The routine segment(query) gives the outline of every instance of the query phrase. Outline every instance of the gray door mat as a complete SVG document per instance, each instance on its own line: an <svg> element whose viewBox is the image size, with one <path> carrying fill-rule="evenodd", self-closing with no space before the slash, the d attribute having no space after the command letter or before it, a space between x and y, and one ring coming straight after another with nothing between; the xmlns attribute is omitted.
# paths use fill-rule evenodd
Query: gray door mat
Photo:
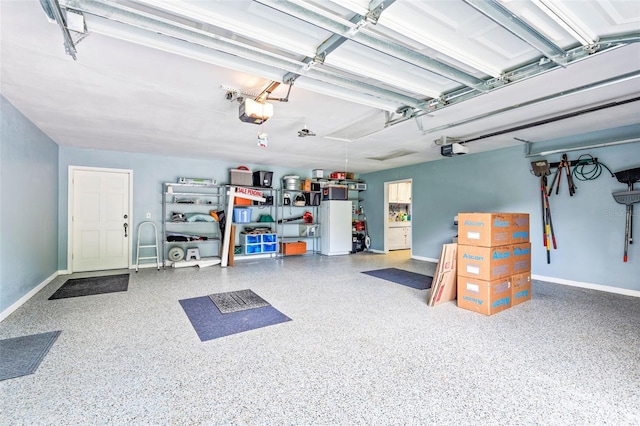
<svg viewBox="0 0 640 426"><path fill-rule="evenodd" d="M218 308L221 313L228 313L263 307L271 305L249 289L208 295L209 297Z"/></svg>
<svg viewBox="0 0 640 426"><path fill-rule="evenodd" d="M362 273L393 282L420 290L425 290L431 288L433 277L413 272L395 268L386 268L384 269L366 271L362 271Z"/></svg>
<svg viewBox="0 0 640 426"><path fill-rule="evenodd" d="M120 274L118 275L110 275L104 276L69 279L48 299L50 300L99 294L128 291L129 274Z"/></svg>
<svg viewBox="0 0 640 426"><path fill-rule="evenodd" d="M34 373L62 331L49 332L0 340L0 381L20 377Z"/></svg>

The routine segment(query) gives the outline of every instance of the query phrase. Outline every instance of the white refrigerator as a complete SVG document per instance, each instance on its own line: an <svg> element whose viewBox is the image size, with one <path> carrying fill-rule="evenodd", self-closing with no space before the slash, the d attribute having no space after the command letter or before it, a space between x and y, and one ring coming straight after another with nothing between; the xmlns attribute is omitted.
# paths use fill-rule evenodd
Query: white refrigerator
<svg viewBox="0 0 640 426"><path fill-rule="evenodd" d="M326 255L343 255L351 253L352 249L352 202L348 200L323 200L320 204L320 211L319 215L320 225L320 237L321 254Z"/></svg>

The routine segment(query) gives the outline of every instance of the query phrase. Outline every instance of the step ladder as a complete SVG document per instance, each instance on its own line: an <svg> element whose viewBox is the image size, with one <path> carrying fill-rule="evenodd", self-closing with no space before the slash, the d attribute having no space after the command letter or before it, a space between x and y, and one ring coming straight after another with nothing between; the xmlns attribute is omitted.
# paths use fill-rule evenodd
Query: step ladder
<svg viewBox="0 0 640 426"><path fill-rule="evenodd" d="M158 247L158 235L157 228L154 222L146 221L139 224L138 228L137 237L136 266L136 272L138 272L140 260L149 260L153 259L156 261L158 271L160 268L160 261ZM154 240L155 244L140 244L141 233L144 228L150 226L153 230ZM145 249L154 249L156 255L152 256L146 256L140 257L140 248Z"/></svg>

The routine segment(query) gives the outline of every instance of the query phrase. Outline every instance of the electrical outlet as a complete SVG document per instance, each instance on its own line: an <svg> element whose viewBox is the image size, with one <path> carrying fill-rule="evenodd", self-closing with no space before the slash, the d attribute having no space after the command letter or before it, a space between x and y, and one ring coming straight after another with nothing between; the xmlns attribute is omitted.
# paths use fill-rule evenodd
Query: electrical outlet
<svg viewBox="0 0 640 426"><path fill-rule="evenodd" d="M149 219L151 218L151 213L149 212L146 213L146 218Z"/></svg>

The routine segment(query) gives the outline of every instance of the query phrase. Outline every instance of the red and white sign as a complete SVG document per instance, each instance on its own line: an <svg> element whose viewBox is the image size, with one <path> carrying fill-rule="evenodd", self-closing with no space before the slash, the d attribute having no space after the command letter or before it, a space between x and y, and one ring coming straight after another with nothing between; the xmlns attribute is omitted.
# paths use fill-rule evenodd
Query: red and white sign
<svg viewBox="0 0 640 426"><path fill-rule="evenodd" d="M250 188L244 187L236 187L235 190L236 195L242 194L242 198L246 198L251 200L260 201L265 201L265 198L263 196L263 192L261 191Z"/></svg>

